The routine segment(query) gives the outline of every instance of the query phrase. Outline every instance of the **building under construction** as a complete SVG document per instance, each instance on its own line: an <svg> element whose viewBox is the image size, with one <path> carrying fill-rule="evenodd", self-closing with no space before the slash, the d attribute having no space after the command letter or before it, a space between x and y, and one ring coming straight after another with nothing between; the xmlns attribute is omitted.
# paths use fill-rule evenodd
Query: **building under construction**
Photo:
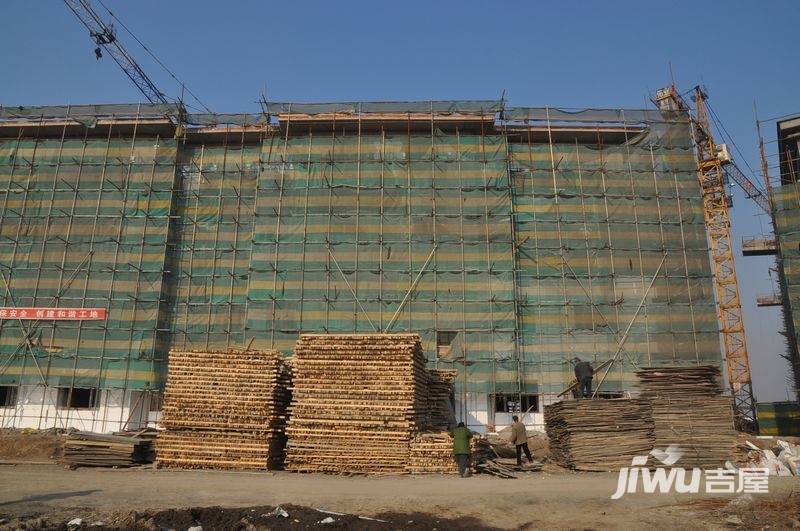
<svg viewBox="0 0 800 531"><path fill-rule="evenodd" d="M796 400L800 401L800 355L798 347L800 326L800 266L800 194L800 119L800 115L777 121L777 141L779 180L772 193L773 216L778 258L777 267L779 275L781 295L778 299L782 302L787 351L785 355L790 367L791 381L796 395Z"/></svg>
<svg viewBox="0 0 800 531"><path fill-rule="evenodd" d="M511 108L500 100L316 104L265 103L258 115L193 115L170 105L115 105L0 108L0 268L3 298L0 324L0 423L18 427L76 427L97 432L139 426L157 419L169 350L274 348L290 356L300 332L418 331L430 366L459 370L455 400L458 416L474 428L507 424L514 410L539 412L572 382L574 357L598 364L616 358L607 375L597 374L601 394L614 396L632 392L637 366L722 364L712 271L690 121L686 114L664 110L588 110L571 112L550 108Z"/></svg>

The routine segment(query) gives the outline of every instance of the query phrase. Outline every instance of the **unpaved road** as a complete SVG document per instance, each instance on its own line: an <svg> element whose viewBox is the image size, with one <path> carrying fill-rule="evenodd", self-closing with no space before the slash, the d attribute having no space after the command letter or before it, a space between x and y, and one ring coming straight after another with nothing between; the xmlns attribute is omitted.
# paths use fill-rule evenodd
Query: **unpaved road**
<svg viewBox="0 0 800 531"><path fill-rule="evenodd" d="M617 474L585 473L533 474L517 480L506 480L480 475L465 479L454 476L345 477L309 474L137 469L81 469L70 471L54 464L40 465L0 465L0 513L9 517L39 513L78 518L116 511L216 506L239 507L262 505L295 504L367 516L390 512L420 512L452 517L468 516L477 518L489 525L507 528L527 527L620 529L625 528L682 529L724 527L724 522L711 520L706 505L699 501L709 495L633 494L616 501L609 499L616 487ZM760 496L776 499L800 490L798 478L770 478L770 494Z"/></svg>

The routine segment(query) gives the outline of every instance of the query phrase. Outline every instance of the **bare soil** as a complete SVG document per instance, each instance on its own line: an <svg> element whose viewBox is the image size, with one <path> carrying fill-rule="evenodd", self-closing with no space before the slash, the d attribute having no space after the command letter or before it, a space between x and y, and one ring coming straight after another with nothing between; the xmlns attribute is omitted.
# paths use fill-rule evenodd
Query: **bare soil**
<svg viewBox="0 0 800 531"><path fill-rule="evenodd" d="M0 466L0 520L7 529L64 529L68 521L81 517L86 525L102 521L106 529L146 529L171 528L183 531L196 524L208 529L266 529L328 527L318 522L329 516L339 528L393 529L537 529L719 529L773 525L783 529L794 525L787 514L797 515L790 494L800 489L797 477L770 478L770 494L744 500L725 495L687 494L630 494L617 501L609 498L616 488L617 474L561 472L557 473L538 472L513 480L478 475L465 479L450 475L363 477L348 477L280 472L246 472L159 470L153 468L68 470L52 464ZM278 504L291 514L287 520L269 516ZM387 520L388 524L357 518L360 516ZM349 516L321 514L317 509L342 513Z"/></svg>
<svg viewBox="0 0 800 531"><path fill-rule="evenodd" d="M755 499L749 496L741 496L733 499L717 498L700 500L690 503L691 507L702 512L712 519L722 521L728 529L800 529L800 485L795 485L793 490L786 494L764 499Z"/></svg>
<svg viewBox="0 0 800 531"><path fill-rule="evenodd" d="M154 531L169 529L182 530L197 526L202 527L204 531L217 530L233 530L242 531L265 530L312 529L316 528L331 529L394 530L400 529L413 530L447 529L452 530L489 530L498 529L487 526L477 519L469 517L451 518L441 518L421 513L387 513L368 518L350 514L332 513L290 504L279 508L268 506L237 508L207 507L138 512L114 513L85 520L79 525L69 525L70 519L34 516L11 519L7 523L17 529L36 530L54 529L65 530L72 529Z"/></svg>
<svg viewBox="0 0 800 531"><path fill-rule="evenodd" d="M46 430L18 429L6 429L0 429L0 461L41 461L58 458L60 455L64 439L63 431L54 429Z"/></svg>

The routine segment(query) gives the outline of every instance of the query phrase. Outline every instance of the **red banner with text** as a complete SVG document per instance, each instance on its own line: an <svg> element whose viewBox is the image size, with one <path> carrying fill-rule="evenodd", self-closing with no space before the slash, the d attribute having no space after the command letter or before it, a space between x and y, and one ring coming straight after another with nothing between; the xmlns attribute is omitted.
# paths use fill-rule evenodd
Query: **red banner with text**
<svg viewBox="0 0 800 531"><path fill-rule="evenodd" d="M50 308L22 307L18 308L10 307L0 307L0 320L5 319L38 320L106 320L106 308Z"/></svg>

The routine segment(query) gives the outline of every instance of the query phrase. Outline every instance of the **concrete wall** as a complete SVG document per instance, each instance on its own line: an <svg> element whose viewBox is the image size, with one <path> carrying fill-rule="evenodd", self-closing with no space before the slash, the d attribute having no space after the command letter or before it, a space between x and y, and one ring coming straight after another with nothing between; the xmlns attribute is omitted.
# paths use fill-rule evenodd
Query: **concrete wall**
<svg viewBox="0 0 800 531"><path fill-rule="evenodd" d="M151 395L142 391L100 390L96 407L83 409L65 408L57 406L58 389L53 387L33 386L21 386L18 390L16 406L0 407L0 428L25 428L40 429L59 428L64 429L69 428L100 433L106 433L126 429L136 429L149 425L154 425L158 418L158 413L149 411Z"/></svg>

